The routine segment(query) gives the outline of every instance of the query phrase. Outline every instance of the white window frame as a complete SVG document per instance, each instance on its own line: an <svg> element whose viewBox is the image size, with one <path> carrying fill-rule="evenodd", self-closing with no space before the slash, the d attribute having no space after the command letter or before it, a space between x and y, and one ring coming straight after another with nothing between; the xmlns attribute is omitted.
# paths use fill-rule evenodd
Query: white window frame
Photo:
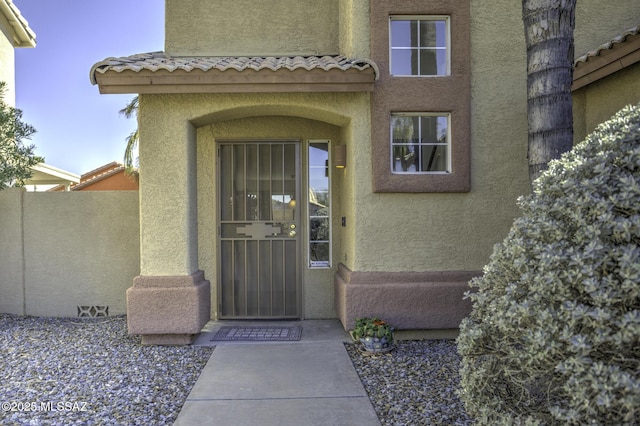
<svg viewBox="0 0 640 426"><path fill-rule="evenodd" d="M450 76L451 74L451 28L450 17L446 15L392 15L389 20L389 74L395 77L411 77L432 78ZM442 75L398 74L393 74L393 50L416 49L420 50L421 46L411 47L394 47L393 44L391 27L393 21L445 21L446 27L446 48L424 48L422 49L446 50L446 72Z"/></svg>
<svg viewBox="0 0 640 426"><path fill-rule="evenodd" d="M452 173L452 149L451 126L451 113L447 112L397 112L391 114L389 125L389 132L390 150L389 154L390 160L390 169L392 173L401 175L416 174L422 175L429 174L448 174ZM395 171L394 164L396 160L394 157L394 147L401 146L400 144L394 144L393 140L393 117L446 117L447 121L446 144L423 143L420 139L417 144L420 146L446 146L446 171ZM421 135L422 130L419 128L419 135Z"/></svg>
<svg viewBox="0 0 640 426"><path fill-rule="evenodd" d="M311 173L311 163L309 153L312 144L327 143L328 155L326 167L327 167L328 189L328 217L327 215L329 225L328 236L329 257L328 262L314 261L311 258L311 246L312 242L310 236L311 219L316 218L323 218L326 216L311 216L309 206L309 199L306 205L305 216L307 232L304 240L306 244L307 258L307 267L310 269L328 269L332 268L333 252L332 219L332 154L332 145L331 140L321 139L317 140L307 140L306 153L307 164L306 171L306 178L307 198L310 198L311 181L310 183Z"/></svg>

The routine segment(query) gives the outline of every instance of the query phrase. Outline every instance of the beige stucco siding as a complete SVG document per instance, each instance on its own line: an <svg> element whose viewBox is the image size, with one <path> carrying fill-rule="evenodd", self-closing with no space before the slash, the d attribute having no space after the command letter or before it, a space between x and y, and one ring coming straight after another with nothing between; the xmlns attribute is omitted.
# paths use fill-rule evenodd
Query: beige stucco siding
<svg viewBox="0 0 640 426"><path fill-rule="evenodd" d="M252 0L216 0L213 8L212 2L199 0L166 0L166 15L171 18L166 20L165 33L165 51L174 56L269 56L326 55L339 53L339 0L282 0L265 3Z"/></svg>
<svg viewBox="0 0 640 426"><path fill-rule="evenodd" d="M522 77L525 67L524 37L495 39L496 29L501 33L522 34L521 10L507 1L496 0L491 7L474 7L472 11L473 69L472 190L465 194L374 194L372 190L369 97L365 94L342 95L332 94L197 95L193 96L143 95L140 121L142 131L141 152L142 212L143 230L147 216L152 223L172 228L148 238L142 235L143 274L172 274L191 273L195 268L191 256L186 270L182 253L192 253L192 242L179 240L188 225L185 211L174 215L188 198L183 187L175 186L182 193L175 196L154 191L152 198L145 195L145 173L152 168L165 175L160 181L185 181L188 169L184 159L165 157L173 149L182 152L192 141L185 141L184 129L192 125L199 128L210 124L250 116L280 115L309 118L338 126L348 149L348 166L340 174L341 186L336 196L340 197L342 211L333 213L346 218L347 226L341 230L341 251L337 258L353 270L380 271L479 270L487 261L493 245L503 239L517 211L515 199L528 191L526 159L526 80ZM204 192L199 184L199 195ZM169 215L165 222L160 218Z"/></svg>
<svg viewBox="0 0 640 426"><path fill-rule="evenodd" d="M5 103L11 106L15 106L15 55L13 46L6 37L0 37L0 81L7 83L5 87L6 90L3 96L3 99ZM0 20L4 20L1 14L0 16Z"/></svg>
<svg viewBox="0 0 640 426"><path fill-rule="evenodd" d="M369 6L367 1L357 0L342 0L339 2L340 8L340 52L348 57L359 58L365 58L369 57L370 46L369 39L369 25L362 25L369 22Z"/></svg>
<svg viewBox="0 0 640 426"><path fill-rule="evenodd" d="M41 316L77 316L78 306L101 306L109 308L108 315L121 315L125 313L125 292L139 271L139 254L138 197L136 191L56 192L27 192L17 188L0 191L0 209L3 213L3 220L0 224L0 244L3 255L0 261L0 312Z"/></svg>
<svg viewBox="0 0 640 426"><path fill-rule="evenodd" d="M581 88L574 92L573 100L574 120L574 143L579 143L601 123L607 120L618 111L628 104L637 104L640 100L640 63L625 69L587 86Z"/></svg>
<svg viewBox="0 0 640 426"><path fill-rule="evenodd" d="M452 29L464 22L466 43L452 42L453 72L471 76L470 113L455 116L471 120L465 128L451 126L452 153L457 151L456 141L470 141L470 192L415 192L411 193L377 192L373 165L388 160L388 126L379 127L380 115L372 115L380 92L403 78L390 77L385 65L372 93L257 93L141 95L139 123L141 132L140 161L141 275L185 277L201 269L212 283L212 315L216 316L216 143L225 139L248 138L325 139L347 146L347 167L333 173L334 265L332 271L309 271L303 262L304 317L332 316L331 274L341 261L337 287L346 290L371 284L390 290L396 284L408 287L406 297L441 297L421 292L438 279L451 299L448 303L460 308L460 288L488 262L493 246L503 240L518 212L516 198L529 192L527 155L526 57L521 4L508 0L470 0L470 11L454 2L403 2L400 14L452 13ZM260 7L260 13L248 13L257 3L246 0L223 0L212 3L201 0L167 0L166 51L172 55L243 56L276 56L336 54L372 58L383 66L388 47L378 36L387 32L388 15L397 11L368 8L372 3L362 0L287 0ZM577 5L576 54L593 49L635 23L634 2L623 0L617 7L604 8L594 0L585 0ZM612 87L595 85L576 95L577 109L584 112L578 122L580 128L587 128L605 112L594 104L601 95L623 94L624 85L632 83L637 74L621 74ZM434 84L422 93L393 92L392 112L455 112L455 108L433 111L429 103L412 101L448 96ZM599 103L610 109L623 99ZM345 295L345 305L355 303ZM458 61L459 55L471 62Z"/></svg>
<svg viewBox="0 0 640 426"><path fill-rule="evenodd" d="M140 120L142 134L139 151L140 159L141 275L188 275L197 270L197 233L195 204L196 194L195 180L196 170L191 164L195 164L195 128L167 103L166 108L155 108L152 125L147 126ZM140 97L141 113L153 108L146 105L147 97Z"/></svg>
<svg viewBox="0 0 640 426"><path fill-rule="evenodd" d="M273 138L328 139L351 147L346 172L334 174L334 266L345 256L351 260L358 251L353 238L358 221L358 199L368 194L351 187L360 183L354 179L362 166L362 173L370 173L369 156L360 152L368 149L369 131L369 95L365 93L325 94L187 95L142 95L139 120L141 132L140 150L141 214L141 275L186 275L198 269L204 270L207 278L216 282L215 247L216 241L214 141L226 138ZM331 271L304 271L304 317L334 317ZM339 226L341 216L346 216L347 226L343 228ZM197 208L197 220L192 219L191 207ZM197 195L189 192L197 181ZM191 155L192 148L197 151L197 163ZM214 284L212 302L216 297ZM371 185L365 178L364 185Z"/></svg>
<svg viewBox="0 0 640 426"><path fill-rule="evenodd" d="M125 291L138 271L139 258L135 235L138 231L137 196L136 191L103 191L76 193L30 193L25 196L24 220L25 232L25 264L30 266L25 270L26 291L26 314L48 316L76 316L78 305L91 305L111 306L110 315L124 314ZM61 225L67 222L73 224L73 230ZM46 240L38 237L47 234Z"/></svg>
<svg viewBox="0 0 640 426"><path fill-rule="evenodd" d="M363 145L358 151L357 192L368 195L360 197L355 235L356 259L346 264L354 271L447 271L480 269L486 263L494 245L505 237L513 218L517 215L516 198L528 191L526 154L527 134L526 107L525 50L522 30L521 9L509 1L494 0L489 2L472 2L471 19L472 61L471 192L458 194L371 194L370 172L359 173L369 169L371 151ZM494 34L515 34L518 36L496 38ZM452 144L457 140L452 133Z"/></svg>
<svg viewBox="0 0 640 426"><path fill-rule="evenodd" d="M574 143L579 143L601 123L605 121L627 104L636 104L640 99L640 65L636 64L574 91L573 97ZM595 51L621 34L626 30L637 26L640 18L640 3L635 0L623 0L604 7L596 0L583 0L577 3L575 37L575 57L581 56L591 51ZM590 61L599 60L601 56L590 56ZM588 63L580 63L580 67L585 67ZM616 42L612 47L620 47Z"/></svg>
<svg viewBox="0 0 640 426"><path fill-rule="evenodd" d="M2 212L2 219L0 229L0 267L0 313L24 314L24 292L23 227L22 203L25 192L21 189L8 189L0 192L0 212Z"/></svg>
<svg viewBox="0 0 640 426"><path fill-rule="evenodd" d="M636 0L618 0L606 3L599 0L578 0L576 8L576 22L574 34L576 57L595 49L601 45L608 42L626 30L638 26L640 15L640 2Z"/></svg>

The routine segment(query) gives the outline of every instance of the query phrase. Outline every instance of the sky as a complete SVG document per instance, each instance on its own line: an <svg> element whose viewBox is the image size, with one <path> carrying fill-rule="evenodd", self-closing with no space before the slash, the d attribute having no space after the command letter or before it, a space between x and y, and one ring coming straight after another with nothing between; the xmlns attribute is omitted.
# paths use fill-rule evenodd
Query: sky
<svg viewBox="0 0 640 426"><path fill-rule="evenodd" d="M164 0L12 0L36 35L36 48L15 48L16 64L16 107L23 112L22 121L33 126L37 132L24 144L35 144L37 155L44 157L46 164L80 175L113 161L122 163L127 137L137 126L135 118L128 119L119 112L136 94L110 95L101 95L97 86L93 86L89 79L90 68L96 63L108 57L130 56L134 54L164 50Z"/></svg>

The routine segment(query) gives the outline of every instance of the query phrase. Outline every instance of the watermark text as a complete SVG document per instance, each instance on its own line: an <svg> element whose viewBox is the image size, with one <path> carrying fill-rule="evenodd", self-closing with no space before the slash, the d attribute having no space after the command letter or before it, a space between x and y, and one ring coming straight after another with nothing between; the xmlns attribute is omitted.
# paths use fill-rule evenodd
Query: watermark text
<svg viewBox="0 0 640 426"><path fill-rule="evenodd" d="M5 401L1 403L3 413L4 412L84 412L88 411L88 406L86 402L72 401Z"/></svg>

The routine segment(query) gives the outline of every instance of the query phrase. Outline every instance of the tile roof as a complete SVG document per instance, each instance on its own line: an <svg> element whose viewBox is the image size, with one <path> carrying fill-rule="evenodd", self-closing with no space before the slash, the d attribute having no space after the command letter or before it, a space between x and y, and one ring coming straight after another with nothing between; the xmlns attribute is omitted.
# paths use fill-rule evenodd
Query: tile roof
<svg viewBox="0 0 640 426"><path fill-rule="evenodd" d="M125 166L117 162L111 162L88 172L84 173L79 177L78 182L72 183L70 189L74 191L80 190L97 182L119 173L125 171ZM64 186L59 185L59 186L49 189L50 192L52 192L64 190Z"/></svg>
<svg viewBox="0 0 640 426"><path fill-rule="evenodd" d="M204 71L215 69L222 71L234 69L240 72L249 69L257 71L264 70L276 71L282 69L292 70L303 69L310 71L316 69L328 71L334 69L345 71L355 69L361 71L372 68L377 79L379 73L377 66L374 62L368 59L350 59L340 55L334 56L306 56L284 57L172 57L163 52L155 52L138 54L126 57L108 58L95 64L91 69L90 76L92 84L96 84L95 72L103 74L109 71L121 72L129 70L136 72L147 70L154 72L160 70L166 70L170 72L177 70L191 71L197 69Z"/></svg>
<svg viewBox="0 0 640 426"><path fill-rule="evenodd" d="M640 25L639 25L625 31L621 34L606 43L602 44L597 48L586 53L575 59L574 63L574 67L586 62L591 58L599 56L602 53L613 48L615 44L622 43L626 41L628 37L640 34Z"/></svg>
<svg viewBox="0 0 640 426"><path fill-rule="evenodd" d="M4 0L0 2L0 13L9 24L11 28L8 28L10 33L7 37L10 43L15 47L36 47L36 35L29 25L26 19L22 16L20 11L17 6L13 4L12 0Z"/></svg>
<svg viewBox="0 0 640 426"><path fill-rule="evenodd" d="M125 170L124 165L116 162L112 162L86 173L81 176L81 181L76 184L71 186L71 190L79 190L123 171Z"/></svg>

